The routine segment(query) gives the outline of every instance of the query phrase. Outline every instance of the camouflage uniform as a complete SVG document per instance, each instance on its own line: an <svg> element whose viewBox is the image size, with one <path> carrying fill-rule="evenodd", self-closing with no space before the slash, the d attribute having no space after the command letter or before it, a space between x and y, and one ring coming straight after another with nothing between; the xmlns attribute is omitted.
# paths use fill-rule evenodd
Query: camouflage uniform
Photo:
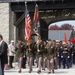
<svg viewBox="0 0 75 75"><path fill-rule="evenodd" d="M18 57L19 61L19 70L20 68L19 72L20 74L22 65L22 61L24 54L25 47L24 43L21 42L20 44L17 44L16 51L16 56Z"/></svg>
<svg viewBox="0 0 75 75"><path fill-rule="evenodd" d="M57 57L57 53L58 47L55 43L54 45L54 68L57 69L58 64Z"/></svg>
<svg viewBox="0 0 75 75"><path fill-rule="evenodd" d="M39 67L38 73L40 73L41 72L42 62L43 53L44 47L43 41L41 41L41 42L37 44L37 52L38 64L38 69Z"/></svg>
<svg viewBox="0 0 75 75"><path fill-rule="evenodd" d="M54 45L50 44L52 45L48 45L48 57L47 55L48 61L48 66L47 64L49 71L50 74L52 69L53 74L54 72L54 58L53 60L54 54Z"/></svg>
<svg viewBox="0 0 75 75"><path fill-rule="evenodd" d="M45 70L46 65L47 67L47 61L46 63L47 59L47 45L45 41L43 52L43 70Z"/></svg>
<svg viewBox="0 0 75 75"><path fill-rule="evenodd" d="M30 74L32 70L32 66L33 56L34 44L35 43L32 42L28 43L27 52L27 57L29 68L29 72Z"/></svg>

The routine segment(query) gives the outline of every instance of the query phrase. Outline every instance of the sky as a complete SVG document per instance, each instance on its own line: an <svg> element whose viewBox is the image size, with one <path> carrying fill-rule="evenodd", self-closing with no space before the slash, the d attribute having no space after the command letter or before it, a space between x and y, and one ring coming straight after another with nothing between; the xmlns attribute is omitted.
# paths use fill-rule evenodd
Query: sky
<svg viewBox="0 0 75 75"><path fill-rule="evenodd" d="M65 21L61 21L50 24L50 26L55 25L55 24L59 26L63 25L64 24L69 24L73 26L74 26L74 30L75 28L75 20L67 20Z"/></svg>

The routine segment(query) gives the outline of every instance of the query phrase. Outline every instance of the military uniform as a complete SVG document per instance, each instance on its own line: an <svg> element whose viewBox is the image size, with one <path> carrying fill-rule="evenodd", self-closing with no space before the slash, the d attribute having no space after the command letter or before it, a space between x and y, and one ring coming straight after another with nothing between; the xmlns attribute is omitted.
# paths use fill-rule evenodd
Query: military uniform
<svg viewBox="0 0 75 75"><path fill-rule="evenodd" d="M22 62L23 57L24 53L25 47L24 43L20 42L22 43L18 44L17 43L16 50L17 48L16 55L18 57L19 61L19 70L20 68L19 73L21 72Z"/></svg>
<svg viewBox="0 0 75 75"><path fill-rule="evenodd" d="M63 47L62 55L63 61L63 68L66 68L66 65L68 69L69 67L69 60L70 56L67 45L66 45L64 46Z"/></svg>
<svg viewBox="0 0 75 75"><path fill-rule="evenodd" d="M70 48L70 52L69 50L70 54L70 65L69 63L70 67L72 67L73 59L73 44L70 44L69 46Z"/></svg>
<svg viewBox="0 0 75 75"><path fill-rule="evenodd" d="M28 44L24 43L24 49L22 62L22 68L26 68L26 62L27 58L26 51L27 45Z"/></svg>
<svg viewBox="0 0 75 75"><path fill-rule="evenodd" d="M73 63L75 66L75 44L74 42L72 50L73 52Z"/></svg>
<svg viewBox="0 0 75 75"><path fill-rule="evenodd" d="M43 56L44 44L42 40L41 42L37 44L37 52L38 64L38 69L39 67L38 73L42 72L41 71L42 63L42 58Z"/></svg>
<svg viewBox="0 0 75 75"><path fill-rule="evenodd" d="M54 68L57 69L58 68L57 65L58 67L57 55L58 46L55 44L54 45Z"/></svg>
<svg viewBox="0 0 75 75"><path fill-rule="evenodd" d="M59 68L61 68L61 64L62 60L61 56L62 50L63 49L62 45L58 45L60 46L57 46L57 52L58 64Z"/></svg>
<svg viewBox="0 0 75 75"><path fill-rule="evenodd" d="M47 59L47 45L45 41L43 52L43 70L45 70L46 65L47 67L47 61L46 63Z"/></svg>
<svg viewBox="0 0 75 75"><path fill-rule="evenodd" d="M48 63L47 67L48 65L49 73L51 73L51 69L54 74L54 58L53 60L54 54L54 45L50 44L49 46L48 44L48 52L47 56L48 60L46 61L48 61L47 65Z"/></svg>
<svg viewBox="0 0 75 75"><path fill-rule="evenodd" d="M28 43L27 53L27 57L29 68L29 72L30 74L32 70L32 66L33 56L34 44L35 43L32 42Z"/></svg>

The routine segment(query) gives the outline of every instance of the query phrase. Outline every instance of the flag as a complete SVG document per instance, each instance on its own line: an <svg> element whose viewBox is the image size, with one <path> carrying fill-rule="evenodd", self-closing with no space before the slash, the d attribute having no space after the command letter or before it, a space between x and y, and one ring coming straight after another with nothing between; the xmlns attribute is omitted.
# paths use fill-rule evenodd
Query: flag
<svg viewBox="0 0 75 75"><path fill-rule="evenodd" d="M75 40L74 35L72 30L72 35L71 42L74 43L75 43Z"/></svg>
<svg viewBox="0 0 75 75"><path fill-rule="evenodd" d="M75 41L74 37L72 37L71 42L74 43Z"/></svg>
<svg viewBox="0 0 75 75"><path fill-rule="evenodd" d="M32 32L31 27L31 20L30 16L28 12L28 10L26 10L25 17L25 39L28 41L30 41Z"/></svg>
<svg viewBox="0 0 75 75"><path fill-rule="evenodd" d="M64 42L67 42L67 37L65 32L64 35Z"/></svg>
<svg viewBox="0 0 75 75"><path fill-rule="evenodd" d="M37 25L39 17L38 5L36 3L34 15L34 19L33 19L35 24Z"/></svg>

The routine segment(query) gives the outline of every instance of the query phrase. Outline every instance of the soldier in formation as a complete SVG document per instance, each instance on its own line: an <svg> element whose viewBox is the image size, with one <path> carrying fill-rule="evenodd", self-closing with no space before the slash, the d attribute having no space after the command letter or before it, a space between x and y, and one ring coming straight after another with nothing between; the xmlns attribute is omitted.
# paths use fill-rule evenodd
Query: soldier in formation
<svg viewBox="0 0 75 75"><path fill-rule="evenodd" d="M19 40L18 38L18 42L16 48L16 56L18 57L19 63L18 61L19 65L19 71L17 72L21 73L22 63L23 57L27 56L26 55L26 51L24 50L26 50L25 45L20 38Z"/></svg>
<svg viewBox="0 0 75 75"><path fill-rule="evenodd" d="M74 64L75 60L74 62L74 56L73 56L75 52L75 44L71 43L70 41L66 42L61 41L57 40L56 41L54 40L48 39L50 40L44 41L40 38L42 37L39 37L37 42L34 42L32 38L31 41L26 43L22 42L22 40L20 39L18 40L18 44L17 42L15 53L16 51L16 56L18 57L19 61L19 73L21 73L21 68L27 67L26 66L26 61L28 62L29 69L29 73L31 73L33 69L33 64L36 64L37 65L38 69L37 73L41 73L42 70L46 71L46 67L48 70L49 75L50 73L54 73L55 72L54 69L61 68L68 68L72 67L72 61ZM23 60L25 58L27 58L27 60ZM36 63L34 61L32 60L36 60Z"/></svg>
<svg viewBox="0 0 75 75"><path fill-rule="evenodd" d="M29 69L29 73L33 72L32 71L32 68L33 58L34 46L34 42L33 44L32 38L30 42L28 42L27 49L27 57Z"/></svg>
<svg viewBox="0 0 75 75"><path fill-rule="evenodd" d="M41 73L42 63L43 52L44 48L44 44L42 40L41 39L41 38L38 39L37 48L37 52L38 64L38 72L36 73Z"/></svg>

